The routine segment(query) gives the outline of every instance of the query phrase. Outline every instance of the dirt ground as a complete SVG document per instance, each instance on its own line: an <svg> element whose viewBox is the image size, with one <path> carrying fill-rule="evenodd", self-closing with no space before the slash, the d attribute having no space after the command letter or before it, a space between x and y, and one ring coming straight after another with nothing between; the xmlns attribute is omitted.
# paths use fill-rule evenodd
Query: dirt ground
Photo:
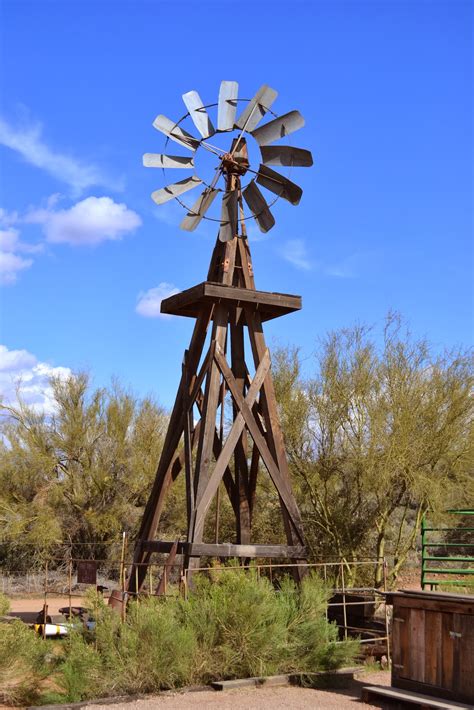
<svg viewBox="0 0 474 710"><path fill-rule="evenodd" d="M377 708L371 704L361 705L361 689L366 684L390 686L390 674L388 671L363 674L358 680L354 681L350 689L335 691L317 690L287 686L263 688L249 688L224 691L203 691L184 693L170 693L143 699L111 705L94 705L93 710L173 710L205 710L209 709L232 710L305 710L311 708L326 710L351 710L357 707L368 710Z"/></svg>
<svg viewBox="0 0 474 710"><path fill-rule="evenodd" d="M10 597L10 613L33 612L38 612L43 609L44 597L42 596L36 596L34 597L26 597L20 598L14 597ZM63 596L48 596L47 598L48 610L50 614L57 614L59 609L69 605L69 597L65 595ZM80 606L84 603L82 597L76 597L72 596L72 606Z"/></svg>

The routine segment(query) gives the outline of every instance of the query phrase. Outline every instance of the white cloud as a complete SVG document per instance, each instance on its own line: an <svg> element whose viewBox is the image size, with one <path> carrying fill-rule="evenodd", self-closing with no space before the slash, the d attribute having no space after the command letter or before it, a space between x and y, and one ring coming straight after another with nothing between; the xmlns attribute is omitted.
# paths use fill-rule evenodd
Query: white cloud
<svg viewBox="0 0 474 710"><path fill-rule="evenodd" d="M53 243L68 243L72 245L95 245L107 240L118 240L125 234L134 230L142 224L141 219L138 214L131 210L124 203L117 203L109 197L96 197L92 196L78 202L68 209L55 210L50 207L30 212L25 221L42 224L44 233L47 241Z"/></svg>
<svg viewBox="0 0 474 710"><path fill-rule="evenodd" d="M280 253L283 258L294 266L299 269L308 271L312 269L313 265L309 257L306 245L302 239L294 239L286 242L280 250Z"/></svg>
<svg viewBox="0 0 474 710"><path fill-rule="evenodd" d="M47 363L38 361L34 355L25 350L9 350L5 345L0 345L0 395L4 404L9 405L15 403L17 390L23 401L31 406L36 410L48 414L53 413L55 409L52 389L49 383L49 379L52 375L65 379L72 374L70 369L66 367L54 367Z"/></svg>
<svg viewBox="0 0 474 710"><path fill-rule="evenodd" d="M0 249L3 251L11 252L15 250L18 245L18 241L19 233L17 229L11 228L6 229L0 229Z"/></svg>
<svg viewBox="0 0 474 710"><path fill-rule="evenodd" d="M99 185L116 190L124 189L121 181L113 180L107 176L94 163L86 163L74 157L54 151L42 140L42 127L40 123L19 127L14 127L0 117L0 144L5 146L15 151L27 162L45 171L57 179L70 185L77 196L89 187Z"/></svg>
<svg viewBox="0 0 474 710"><path fill-rule="evenodd" d="M31 258L25 258L19 255L24 252L30 254L42 250L42 244L38 245L28 244L20 241L20 234L19 230L10 226L5 229L0 229L0 284L5 285L10 285L16 282L17 278L19 272L28 268L32 265L33 261ZM0 227L2 224L10 224L13 222L7 218L7 214L4 210L0 210ZM18 221L17 215L14 222Z"/></svg>
<svg viewBox="0 0 474 710"><path fill-rule="evenodd" d="M17 212L9 212L3 208L0 207L0 226L9 227L17 222L19 218Z"/></svg>
<svg viewBox="0 0 474 710"><path fill-rule="evenodd" d="M157 287L152 288L145 292L141 292L138 297L138 301L135 309L138 314L150 318L154 318L158 317L165 318L169 318L170 316L161 313L160 310L162 300L170 296L180 292L180 290L173 285L162 281Z"/></svg>
<svg viewBox="0 0 474 710"><path fill-rule="evenodd" d="M5 285L10 285L15 283L19 272L28 268L32 265L33 261L30 259L25 259L13 253L0 251L0 284Z"/></svg>

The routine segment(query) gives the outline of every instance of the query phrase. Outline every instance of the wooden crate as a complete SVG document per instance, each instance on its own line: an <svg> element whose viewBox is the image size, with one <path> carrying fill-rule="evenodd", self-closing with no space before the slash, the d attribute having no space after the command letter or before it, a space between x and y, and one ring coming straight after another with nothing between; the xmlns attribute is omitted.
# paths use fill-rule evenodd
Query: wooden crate
<svg viewBox="0 0 474 710"><path fill-rule="evenodd" d="M421 693L463 702L474 703L474 596L447 593L431 592L399 591L387 595L387 603L393 604L392 649L392 686Z"/></svg>

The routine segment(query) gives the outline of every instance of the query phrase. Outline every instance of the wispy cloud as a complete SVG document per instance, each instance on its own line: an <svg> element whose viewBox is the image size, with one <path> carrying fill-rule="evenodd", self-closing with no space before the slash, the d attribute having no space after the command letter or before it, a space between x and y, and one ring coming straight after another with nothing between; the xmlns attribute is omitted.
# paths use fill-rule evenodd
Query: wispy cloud
<svg viewBox="0 0 474 710"><path fill-rule="evenodd" d="M170 318L171 316L160 313L161 304L162 300L181 291L178 288L172 284L162 282L157 286L139 294L135 311L140 315L149 318Z"/></svg>
<svg viewBox="0 0 474 710"><path fill-rule="evenodd" d="M25 258L24 254L32 254L41 250L43 245L33 245L20 241L20 231L14 226L19 220L17 213L8 213L7 211L0 209L0 285L9 285L14 284L17 280L19 273L29 268L34 261L30 258Z"/></svg>
<svg viewBox="0 0 474 710"><path fill-rule="evenodd" d="M351 254L332 265L325 266L323 270L326 275L337 278L346 279L357 278L363 273L377 268L383 258L383 251L378 250L367 250L355 252Z"/></svg>
<svg viewBox="0 0 474 710"><path fill-rule="evenodd" d="M38 123L32 123L28 125L14 126L0 116L0 145L4 145L17 153L27 162L45 171L55 178L69 185L76 196L93 186L100 186L119 191L123 189L123 179L114 179L107 175L96 165L92 162L88 163L72 156L55 150L46 144L42 136L42 126Z"/></svg>
<svg viewBox="0 0 474 710"><path fill-rule="evenodd" d="M11 350L4 345L0 345L0 394L3 404L8 405L14 404L18 393L24 402L38 411L48 414L54 413L55 408L52 390L49 379L53 375L65 379L71 375L71 370L66 367L54 367L48 363L39 361L35 356L26 350Z"/></svg>
<svg viewBox="0 0 474 710"><path fill-rule="evenodd" d="M68 209L55 209L53 205L43 209L30 211L24 218L25 222L41 224L47 241L51 243L67 243L75 246L80 245L96 245L104 241L120 239L125 234L133 231L141 225L142 221L138 214L122 203L117 203L109 197L96 197L92 196L78 202Z"/></svg>
<svg viewBox="0 0 474 710"><path fill-rule="evenodd" d="M12 252L0 250L0 284L5 285L10 285L15 283L20 272L31 267L33 260L31 259L26 259Z"/></svg>
<svg viewBox="0 0 474 710"><path fill-rule="evenodd" d="M300 270L309 271L313 268L314 265L311 260L304 240L300 239L294 239L285 242L279 251L281 256L288 262Z"/></svg>

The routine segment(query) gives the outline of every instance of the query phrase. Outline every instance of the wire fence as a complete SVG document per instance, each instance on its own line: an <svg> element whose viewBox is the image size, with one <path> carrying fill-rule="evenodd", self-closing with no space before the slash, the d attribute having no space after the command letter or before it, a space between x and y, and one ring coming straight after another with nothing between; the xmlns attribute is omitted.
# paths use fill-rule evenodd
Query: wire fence
<svg viewBox="0 0 474 710"><path fill-rule="evenodd" d="M206 575L216 580L219 575L238 571L245 573L252 571L258 577L267 577L277 591L283 576L292 574L298 568L319 576L329 590L330 596L326 611L327 620L338 625L340 641L357 636L362 644L377 647L379 657L382 652L390 663L389 609L385 603L384 594L387 590L387 565L385 560L366 560L348 563L341 561L325 561L314 563L284 563L218 564L183 570L183 563L178 559L170 565L166 560L148 563L145 579L138 594L128 594L127 581L132 568L137 576L135 582L138 589L138 566L125 558L117 560L101 560L86 558L62 558L52 557L44 563L43 571L31 573L12 570L0 570L0 591L11 597L27 596L42 597L43 611L38 613L37 623L43 620L43 634L45 634L47 619L55 623L55 618L48 613L49 604L53 597L65 597L63 613L71 618L75 607L80 607L87 589L94 587L126 618L127 599L136 597L138 602L145 597L174 595L179 591L185 599L192 593L193 579L198 575ZM357 584L358 579L370 578L374 570L382 562L384 572L383 586L379 589Z"/></svg>

